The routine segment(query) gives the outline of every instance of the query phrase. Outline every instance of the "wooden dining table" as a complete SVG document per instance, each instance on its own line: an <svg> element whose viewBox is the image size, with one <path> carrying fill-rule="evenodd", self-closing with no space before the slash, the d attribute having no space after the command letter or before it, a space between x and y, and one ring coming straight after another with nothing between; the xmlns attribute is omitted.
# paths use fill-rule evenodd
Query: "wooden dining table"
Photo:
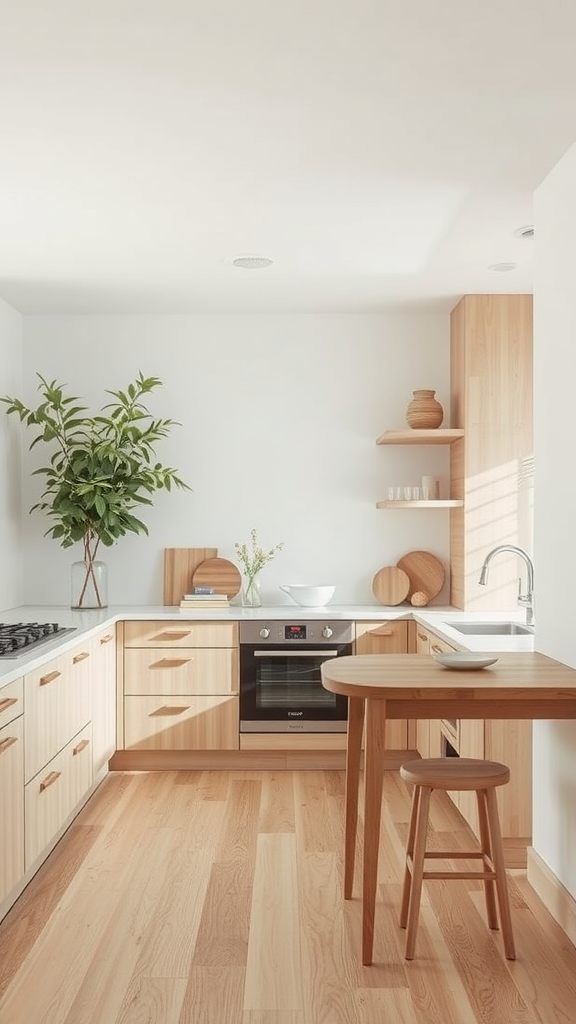
<svg viewBox="0 0 576 1024"><path fill-rule="evenodd" d="M322 684L328 691L348 697L348 720L345 800L344 898L352 897L357 828L362 737L365 733L364 774L364 807L362 891L362 964L372 964L385 747L385 728L387 719L576 719L576 670L541 654L535 653L496 653L496 664L480 669L451 670L444 667L432 658L417 654L343 656L325 661L321 667Z"/></svg>

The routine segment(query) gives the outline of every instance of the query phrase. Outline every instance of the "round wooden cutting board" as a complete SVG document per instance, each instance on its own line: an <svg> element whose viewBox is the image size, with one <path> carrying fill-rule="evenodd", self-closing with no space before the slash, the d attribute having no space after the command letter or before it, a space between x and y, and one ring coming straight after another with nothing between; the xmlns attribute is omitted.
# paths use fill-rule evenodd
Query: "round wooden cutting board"
<svg viewBox="0 0 576 1024"><path fill-rule="evenodd" d="M410 583L408 595L409 599L417 592L424 592L431 600L438 594L444 585L445 575L444 567L438 558L429 552L423 551L413 551L405 555L398 561L397 566L403 570L408 575Z"/></svg>
<svg viewBox="0 0 576 1024"><path fill-rule="evenodd" d="M410 587L410 578L403 569L396 566L386 566L379 570L375 575L372 582L372 590L375 598L382 604L391 606L400 604L408 595Z"/></svg>
<svg viewBox="0 0 576 1024"><path fill-rule="evenodd" d="M193 587L214 587L215 593L225 594L230 598L236 596L241 588L241 574L237 567L227 559L217 557L204 560L194 572L192 579Z"/></svg>

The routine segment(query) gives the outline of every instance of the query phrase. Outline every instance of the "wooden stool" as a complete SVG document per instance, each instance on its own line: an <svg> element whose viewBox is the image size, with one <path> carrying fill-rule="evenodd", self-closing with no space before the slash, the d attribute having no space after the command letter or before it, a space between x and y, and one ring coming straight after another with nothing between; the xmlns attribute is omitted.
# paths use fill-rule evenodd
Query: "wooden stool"
<svg viewBox="0 0 576 1024"><path fill-rule="evenodd" d="M406 763L400 767L401 777L414 786L406 854L406 863L400 915L400 926L407 929L405 959L413 959L423 879L480 879L484 881L488 925L492 929L498 929L498 922L494 886L497 894L505 955L507 959L515 959L515 953L502 842L495 789L509 782L510 772L508 767L500 763L477 759L449 757L415 760ZM470 852L455 851L427 852L426 841L430 799L433 789L448 791L475 791L477 795L480 838L479 850ZM424 860L432 858L445 860L462 859L482 859L483 871L424 871Z"/></svg>

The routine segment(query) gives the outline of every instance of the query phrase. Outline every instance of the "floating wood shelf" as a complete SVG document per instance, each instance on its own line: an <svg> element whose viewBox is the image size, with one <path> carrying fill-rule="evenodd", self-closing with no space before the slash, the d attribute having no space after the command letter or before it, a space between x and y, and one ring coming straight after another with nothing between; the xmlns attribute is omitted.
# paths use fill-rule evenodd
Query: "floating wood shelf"
<svg viewBox="0 0 576 1024"><path fill-rule="evenodd" d="M456 428L447 428L445 429L417 429L387 430L377 438L376 445L450 445L464 436L464 430Z"/></svg>
<svg viewBox="0 0 576 1024"><path fill-rule="evenodd" d="M399 508L403 509L410 508L452 508L463 507L464 503L463 500L449 499L440 499L436 500L386 500L378 502L376 507L380 509L395 508Z"/></svg>

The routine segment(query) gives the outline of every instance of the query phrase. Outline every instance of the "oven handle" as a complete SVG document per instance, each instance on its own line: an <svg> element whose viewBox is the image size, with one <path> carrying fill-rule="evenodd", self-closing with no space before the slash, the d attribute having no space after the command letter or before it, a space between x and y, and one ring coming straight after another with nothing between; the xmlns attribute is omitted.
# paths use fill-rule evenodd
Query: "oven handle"
<svg viewBox="0 0 576 1024"><path fill-rule="evenodd" d="M276 650L255 650L253 653L255 658L270 657L293 657L302 658L323 656L327 658L336 657L339 653L335 650L328 650L324 649L322 650L298 651L292 650L288 651Z"/></svg>

